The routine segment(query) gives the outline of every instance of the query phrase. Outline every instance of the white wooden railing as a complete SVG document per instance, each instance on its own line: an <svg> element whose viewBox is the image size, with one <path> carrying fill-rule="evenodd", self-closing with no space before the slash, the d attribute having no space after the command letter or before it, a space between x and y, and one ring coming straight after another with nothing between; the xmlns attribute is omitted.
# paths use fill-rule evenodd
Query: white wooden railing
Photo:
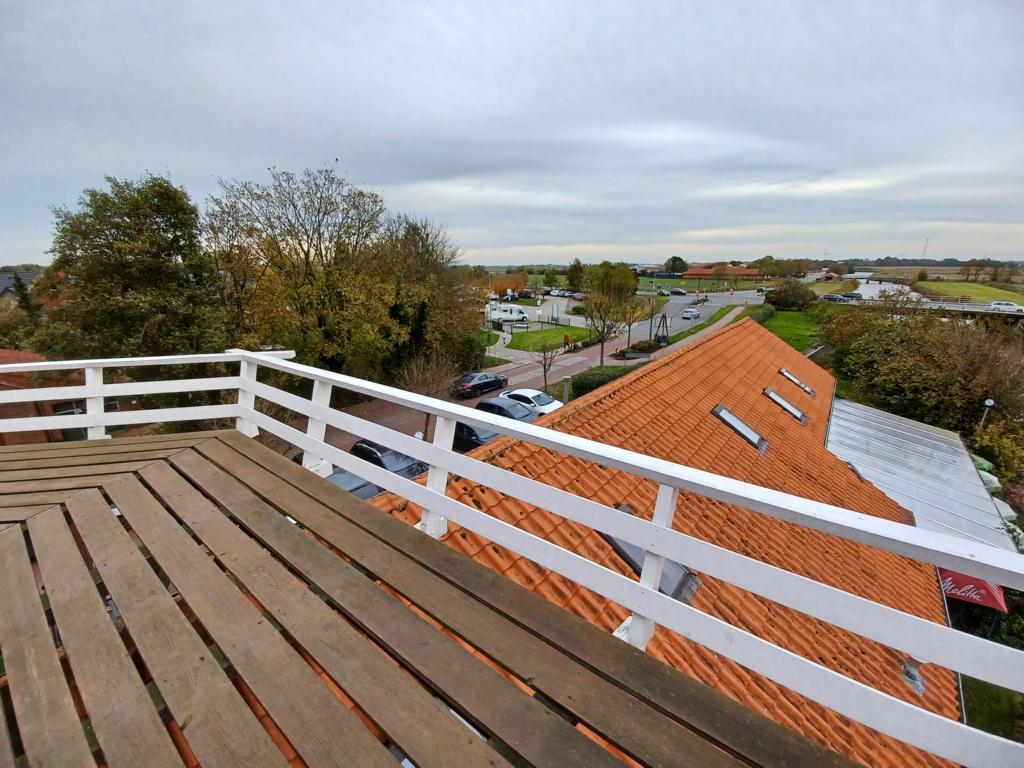
<svg viewBox="0 0 1024 768"><path fill-rule="evenodd" d="M568 434L492 415L475 409L291 362L292 353L230 350L226 354L32 363L0 366L0 374L85 370L85 385L0 391L0 403L86 399L85 414L0 419L0 432L86 428L90 439L104 439L106 426L206 419L235 419L236 428L250 436L262 429L304 450L304 466L325 475L336 465L419 505L424 511L418 528L435 537L444 534L448 519L626 607L632 614L626 635L631 643L643 649L659 624L846 716L914 746L968 766L1024 766L1024 745L985 733L883 693L658 592L663 563L673 561L882 644L923 663L936 664L1003 687L1024 692L1024 653L920 618L671 529L677 493L683 490L1020 590L1024 588L1024 555L802 498ZM459 420L654 481L659 488L651 522L451 450L454 428ZM638 582L443 495L451 472L640 547L646 553ZM335 387L435 415L434 441L427 442L329 407ZM426 485L399 477L324 442L327 425L388 446L429 464ZM132 383L105 383L104 370L151 365L194 365L202 363L239 364L239 375ZM208 406L105 412L107 398L225 389L231 402ZM303 398L256 380L261 367L312 381L312 399ZM277 420L258 409L262 399L308 418L304 432Z"/></svg>

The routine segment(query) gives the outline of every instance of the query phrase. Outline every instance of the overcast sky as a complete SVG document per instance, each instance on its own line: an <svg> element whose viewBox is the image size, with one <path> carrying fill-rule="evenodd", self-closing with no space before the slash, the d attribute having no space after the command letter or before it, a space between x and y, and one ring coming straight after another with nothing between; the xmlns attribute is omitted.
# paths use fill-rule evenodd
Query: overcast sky
<svg viewBox="0 0 1024 768"><path fill-rule="evenodd" d="M925 2L594 2L209 2L64 2L0 0L0 263L49 260L53 205L74 205L85 187L101 186L105 175L167 174L202 204L220 177L263 180L270 165L294 170L333 163L348 180L384 193L389 206L447 224L471 263L567 262L573 256L657 262L676 254L693 261L761 257L853 257L917 256L930 236L929 256L1024 258L1024 1Z"/></svg>

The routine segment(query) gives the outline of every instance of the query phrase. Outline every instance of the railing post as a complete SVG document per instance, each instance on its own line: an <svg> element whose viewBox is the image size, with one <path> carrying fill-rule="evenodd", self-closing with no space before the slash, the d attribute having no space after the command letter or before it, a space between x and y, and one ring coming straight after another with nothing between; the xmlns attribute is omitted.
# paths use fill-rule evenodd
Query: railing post
<svg viewBox="0 0 1024 768"><path fill-rule="evenodd" d="M103 392L103 367L86 367L85 372L85 384L88 392L86 400L86 414L90 416L105 413L105 408ZM104 425L98 426L88 426L87 431L87 439L92 440L109 439Z"/></svg>
<svg viewBox="0 0 1024 768"><path fill-rule="evenodd" d="M333 469L332 464L323 458L307 450L303 452L302 466L307 469L323 477L330 475ZM329 407L333 386L326 382L318 380L314 382L311 400L312 404ZM306 435L319 442L324 442L326 431L326 422L310 417L307 421Z"/></svg>
<svg viewBox="0 0 1024 768"><path fill-rule="evenodd" d="M452 451L456 421L450 418L438 416L435 423L433 441L434 445L448 451ZM447 520L435 511L424 509L420 520L414 527L435 538L439 538L447 532ZM437 493L444 494L446 489L448 477L448 471L440 467L431 465L428 473L426 485L428 489Z"/></svg>
<svg viewBox="0 0 1024 768"><path fill-rule="evenodd" d="M257 369L257 364L243 359L240 363L239 377L243 380L238 390L237 404L242 408L255 409L255 394L250 390L246 388L246 380L256 381ZM248 437L256 437L259 433L258 426L241 416L236 418L236 429Z"/></svg>
<svg viewBox="0 0 1024 768"><path fill-rule="evenodd" d="M661 484L659 488L652 520L655 525L671 528L678 496L678 488ZM653 636L655 627L654 622L647 618L634 613L630 619L625 641L644 651ZM664 563L664 557L646 551L640 577L640 585L656 591L660 585Z"/></svg>

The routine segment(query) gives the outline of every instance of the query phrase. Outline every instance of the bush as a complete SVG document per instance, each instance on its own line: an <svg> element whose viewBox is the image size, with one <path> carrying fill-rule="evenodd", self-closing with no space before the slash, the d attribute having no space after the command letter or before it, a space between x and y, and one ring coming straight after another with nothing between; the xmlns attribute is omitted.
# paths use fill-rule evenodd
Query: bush
<svg viewBox="0 0 1024 768"><path fill-rule="evenodd" d="M660 343L656 340L641 340L632 344L629 349L636 352L645 353L650 353L656 351L660 348Z"/></svg>
<svg viewBox="0 0 1024 768"><path fill-rule="evenodd" d="M769 303L765 303L752 311L747 315L756 322L760 324L774 315L775 309L773 305Z"/></svg>
<svg viewBox="0 0 1024 768"><path fill-rule="evenodd" d="M575 399L596 389L630 372L633 368L629 366L608 366L604 367L596 367L572 376L571 385L572 398Z"/></svg>
<svg viewBox="0 0 1024 768"><path fill-rule="evenodd" d="M582 305L576 305L568 310L568 314L580 316L585 315L585 311Z"/></svg>
<svg viewBox="0 0 1024 768"><path fill-rule="evenodd" d="M786 279L777 287L768 292L766 298L776 310L804 310L816 301L816 295L807 285L796 279Z"/></svg>

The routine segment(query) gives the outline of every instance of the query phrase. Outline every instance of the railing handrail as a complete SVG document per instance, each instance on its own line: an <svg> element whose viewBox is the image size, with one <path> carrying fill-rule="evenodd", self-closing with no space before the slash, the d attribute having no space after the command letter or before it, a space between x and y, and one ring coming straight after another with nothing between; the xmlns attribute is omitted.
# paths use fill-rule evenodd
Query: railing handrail
<svg viewBox="0 0 1024 768"><path fill-rule="evenodd" d="M252 354L251 361L282 372L330 383L348 390L435 415L482 427L538 445L621 470L632 474L797 524L884 549L890 552L991 580L1024 591L1024 556L985 544L974 544L952 535L933 532L701 470L574 435L499 416L458 404L285 360L261 360L259 354Z"/></svg>
<svg viewBox="0 0 1024 768"><path fill-rule="evenodd" d="M295 352L291 350L271 350L256 352L234 349L222 353L137 357L84 359L67 361L53 361L47 360L38 362L6 364L0 365L0 373L32 373L50 371L140 367L148 366L239 362L245 357L256 354L263 358L269 357L285 359L295 357Z"/></svg>
<svg viewBox="0 0 1024 768"><path fill-rule="evenodd" d="M315 470L337 465L422 506L421 529L440 536L446 517L626 607L634 616L626 637L642 649L658 623L843 714L914 745L962 763L1015 764L1023 758L1024 747L955 722L878 691L657 592L663 562L668 559L909 655L1006 687L1024 691L1024 654L754 559L670 528L677 490L692 492L777 518L1017 588L1024 588L1024 555L802 498L565 433L496 416L471 408L289 361L292 354L230 350L219 354L31 363L0 366L0 372L86 369L86 385L0 391L0 402L86 398L87 414L0 419L0 431L88 427L90 438L102 437L105 425L236 417L238 428L250 435L259 427L305 450L304 466ZM650 480L660 487L653 521L645 520L505 469L451 451L455 421L475 425ZM639 583L444 495L449 471L640 547L646 553ZM331 388L341 388L437 416L433 444L329 407ZM327 424L373 440L430 464L426 486L388 472L322 441ZM104 412L104 397L210 390L237 391L237 403L137 411ZM104 383L102 368L239 362L239 375L164 381ZM315 382L310 400L257 381L255 373L260 366ZM255 398L267 400L309 418L305 434L257 410Z"/></svg>

